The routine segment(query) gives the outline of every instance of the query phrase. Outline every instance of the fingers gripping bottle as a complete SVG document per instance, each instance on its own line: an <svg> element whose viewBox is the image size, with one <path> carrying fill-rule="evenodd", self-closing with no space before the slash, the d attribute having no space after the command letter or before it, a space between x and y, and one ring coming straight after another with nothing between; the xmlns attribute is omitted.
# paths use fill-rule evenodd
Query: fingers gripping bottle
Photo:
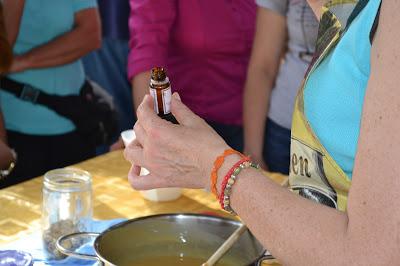
<svg viewBox="0 0 400 266"><path fill-rule="evenodd" d="M151 78L149 88L151 96L152 94L154 105L154 110L158 115L159 117L175 124L179 124L175 118L172 114L170 109L171 105L171 99L172 95L170 82L165 69L161 67L156 67L151 70ZM180 197L181 193L181 188L159 188L145 191L141 191L142 196L147 199L151 201L171 201L176 199ZM144 176L149 174L148 170L142 167L139 175Z"/></svg>
<svg viewBox="0 0 400 266"><path fill-rule="evenodd" d="M158 116L174 124L178 124L177 120L174 117L171 112L171 98L172 94L171 89L171 85L165 69L161 67L154 67L151 71L151 78L149 86L150 94L153 98L154 104L154 109Z"/></svg>

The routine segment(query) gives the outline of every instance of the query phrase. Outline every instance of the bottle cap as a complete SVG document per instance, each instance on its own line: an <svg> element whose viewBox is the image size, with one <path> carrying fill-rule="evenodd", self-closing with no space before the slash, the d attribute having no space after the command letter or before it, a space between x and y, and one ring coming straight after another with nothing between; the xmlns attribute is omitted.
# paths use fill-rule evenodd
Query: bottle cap
<svg viewBox="0 0 400 266"><path fill-rule="evenodd" d="M167 78L166 69L162 67L154 67L151 71L151 79L157 82L161 82L165 80Z"/></svg>

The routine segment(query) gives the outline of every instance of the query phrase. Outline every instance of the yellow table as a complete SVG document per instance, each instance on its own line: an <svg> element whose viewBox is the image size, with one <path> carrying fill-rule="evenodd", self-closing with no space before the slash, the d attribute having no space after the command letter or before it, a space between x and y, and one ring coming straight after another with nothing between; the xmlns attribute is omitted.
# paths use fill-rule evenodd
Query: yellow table
<svg viewBox="0 0 400 266"><path fill-rule="evenodd" d="M229 215L221 210L219 204L213 195L202 190L197 190L185 189L182 196L177 200L172 202L158 203L148 201L142 198L139 192L133 190L130 186L126 178L130 165L124 159L121 151L115 151L72 166L92 173L93 178L94 208L94 218L100 220L120 218L132 218L162 213L175 213L179 212L192 213L212 212L219 215L228 217ZM42 195L42 176L15 186L0 190L0 245L19 239L36 231L40 230L41 207ZM276 174L272 174L272 178L278 182L283 180L284 176Z"/></svg>

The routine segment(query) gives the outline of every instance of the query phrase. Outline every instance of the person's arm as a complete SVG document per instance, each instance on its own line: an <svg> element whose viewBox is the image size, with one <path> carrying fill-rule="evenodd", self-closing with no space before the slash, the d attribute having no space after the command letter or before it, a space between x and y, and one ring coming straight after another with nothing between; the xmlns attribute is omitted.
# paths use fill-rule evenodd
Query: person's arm
<svg viewBox="0 0 400 266"><path fill-rule="evenodd" d="M150 74L151 76L150 71L146 71L148 72L143 72L136 75L132 78L132 82L133 100L133 105L135 111L141 102L146 94L148 94L149 88ZM110 146L110 151L114 151L116 150L123 149L124 147L124 143L121 137L117 140L117 141Z"/></svg>
<svg viewBox="0 0 400 266"><path fill-rule="evenodd" d="M12 47L14 45L19 33L19 29L22 16L25 3L25 0L4 0L3 3L3 8L4 6L3 12L5 24L5 26L8 38L8 41Z"/></svg>
<svg viewBox="0 0 400 266"><path fill-rule="evenodd" d="M397 265L400 260L400 209L397 204L400 200L400 165L397 161L400 157L400 133L400 102L397 90L400 79L398 72L400 65L400 47L395 40L400 40L399 17L396 12L400 7L400 3L395 1L382 1L379 26L374 41L371 54L371 73L364 102L359 141L348 202L347 212L342 212L301 197L279 186L258 171L251 169L243 170L232 189L231 204L242 220L257 238L284 265ZM194 114L174 95L171 108L180 125L171 125L153 114L151 97L147 96L138 109L138 121L135 127L137 138L125 151L125 156L133 165L129 175L130 184L138 190L172 186L198 188L205 188L209 186L209 177L215 158L229 147L208 127L204 121ZM227 157L218 175L223 176L232 165L240 159L235 155ZM138 165L149 169L151 175L140 177Z"/></svg>
<svg viewBox="0 0 400 266"><path fill-rule="evenodd" d="M400 167L398 161L400 157L399 142L400 118L398 114L400 110L400 103L397 90L400 79L398 74L400 49L395 40L400 40L400 30L394 26L400 23L400 19L396 14L400 4L393 1L382 1L379 28L375 37L371 57L371 74L366 93L358 148L349 196L347 213L340 213L332 209L309 202L284 191L259 175L250 170L240 177L232 197L234 207L256 236L286 265L396 265L400 260L400 242L398 241L400 232L400 210L397 204L400 199ZM262 223L255 222L253 214L256 210L261 217L266 217ZM262 199L254 195L264 195Z"/></svg>
<svg viewBox="0 0 400 266"><path fill-rule="evenodd" d="M4 72L7 72L11 65L13 56L11 46L9 43L8 39L8 35L6 33L6 28L4 19L3 6L1 0L0 2L0 56L0 74Z"/></svg>
<svg viewBox="0 0 400 266"><path fill-rule="evenodd" d="M35 48L24 54L15 56L10 72L19 72L28 69L51 67L63 65L70 63L82 57L91 51L92 51L101 47L101 24L97 8L89 8L78 12L75 15L75 24L72 30L64 34L45 44ZM7 0L11 2L15 0Z"/></svg>
<svg viewBox="0 0 400 266"><path fill-rule="evenodd" d="M269 107L270 96L278 72L282 54L285 49L287 32L286 25L286 17L263 7L259 7L257 14L256 32L251 56L247 73L247 79L245 84L244 93L244 150L246 154L251 155L254 160L261 164L265 164L262 155L264 139L265 123Z"/></svg>
<svg viewBox="0 0 400 266"><path fill-rule="evenodd" d="M7 169L14 160L15 159L12 152L11 151L7 144L7 140L6 131L4 125L3 116L1 110L0 111L0 170L7 170Z"/></svg>
<svg viewBox="0 0 400 266"><path fill-rule="evenodd" d="M177 0L153 1L155 0L130 0L130 6L131 10L129 19L130 41L129 40L130 52L128 58L128 79L131 80L134 113L136 113L137 108L142 101L144 96L149 93L150 70L156 66L165 66L167 61L169 43L172 26L175 20L177 7ZM123 141L120 137L119 140L110 147L110 150L116 150L124 147Z"/></svg>
<svg viewBox="0 0 400 266"><path fill-rule="evenodd" d="M146 71L138 74L133 77L132 82L132 88L134 91L133 95L133 99L134 109L136 110L146 94L148 94L149 90L149 83L151 75L150 71Z"/></svg>
<svg viewBox="0 0 400 266"><path fill-rule="evenodd" d="M147 0L130 0L131 11L129 20L130 38L130 52L128 60L128 74L129 78L132 82L133 96L133 100L135 111L143 99L144 95L148 93L148 89L150 77L150 71L153 66L166 66L171 30L176 17L177 4L176 0L159 1Z"/></svg>
<svg viewBox="0 0 400 266"><path fill-rule="evenodd" d="M11 150L4 141L0 139L0 171L3 170L8 170L8 169L12 162L14 162L14 157L12 152L11 151ZM1 176L0 174L0 178L1 180Z"/></svg>

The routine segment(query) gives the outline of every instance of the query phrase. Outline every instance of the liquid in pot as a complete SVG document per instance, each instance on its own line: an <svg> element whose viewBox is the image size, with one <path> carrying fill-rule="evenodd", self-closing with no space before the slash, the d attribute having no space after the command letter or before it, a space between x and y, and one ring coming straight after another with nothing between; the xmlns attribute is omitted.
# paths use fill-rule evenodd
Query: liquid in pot
<svg viewBox="0 0 400 266"><path fill-rule="evenodd" d="M138 259L129 263L122 265L125 266L157 266L161 265L166 266L200 266L208 259L200 258L187 257L165 256L158 256L160 257L146 258ZM217 263L216 266L231 266L235 264Z"/></svg>

